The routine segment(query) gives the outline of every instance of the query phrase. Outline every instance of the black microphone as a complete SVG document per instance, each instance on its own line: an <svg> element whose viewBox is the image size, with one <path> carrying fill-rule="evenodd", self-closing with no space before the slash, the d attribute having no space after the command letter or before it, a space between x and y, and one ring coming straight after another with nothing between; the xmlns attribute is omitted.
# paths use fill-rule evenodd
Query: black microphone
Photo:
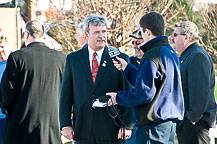
<svg viewBox="0 0 217 144"><path fill-rule="evenodd" d="M109 46L108 49L109 56L113 59L114 58L119 55L120 55L120 52L118 48L114 48L113 46Z"/></svg>
<svg viewBox="0 0 217 144"><path fill-rule="evenodd" d="M112 97L109 95L104 95L99 97L99 102L106 102Z"/></svg>

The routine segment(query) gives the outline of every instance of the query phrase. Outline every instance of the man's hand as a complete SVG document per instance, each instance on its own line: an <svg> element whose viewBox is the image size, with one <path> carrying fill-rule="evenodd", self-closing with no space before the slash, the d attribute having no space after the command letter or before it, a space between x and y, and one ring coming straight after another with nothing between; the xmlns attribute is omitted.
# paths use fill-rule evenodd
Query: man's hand
<svg viewBox="0 0 217 144"><path fill-rule="evenodd" d="M123 71L126 69L128 63L123 59L116 56L116 60L113 59L113 63L114 63L114 65L118 70L121 70L122 69ZM117 61L116 61L117 60Z"/></svg>
<svg viewBox="0 0 217 144"><path fill-rule="evenodd" d="M108 101L108 106L115 105L117 104L116 99L116 97L117 93L111 92L107 93L106 94L106 95L110 95L111 97Z"/></svg>
<svg viewBox="0 0 217 144"><path fill-rule="evenodd" d="M131 137L132 131L131 129L121 128L120 127L118 134L118 139L129 139ZM125 136L124 138L123 131L125 131Z"/></svg>
<svg viewBox="0 0 217 144"><path fill-rule="evenodd" d="M71 126L67 126L67 127L62 128L62 135L66 138L70 140L73 139L74 133L73 128Z"/></svg>

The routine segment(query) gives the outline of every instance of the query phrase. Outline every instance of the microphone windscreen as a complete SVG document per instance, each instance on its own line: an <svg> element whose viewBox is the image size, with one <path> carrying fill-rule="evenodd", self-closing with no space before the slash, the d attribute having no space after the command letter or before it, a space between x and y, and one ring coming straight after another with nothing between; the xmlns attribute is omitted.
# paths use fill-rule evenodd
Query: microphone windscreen
<svg viewBox="0 0 217 144"><path fill-rule="evenodd" d="M112 59L113 58L117 56L120 55L120 52L118 48L114 48L113 46L109 46L108 49L109 55Z"/></svg>

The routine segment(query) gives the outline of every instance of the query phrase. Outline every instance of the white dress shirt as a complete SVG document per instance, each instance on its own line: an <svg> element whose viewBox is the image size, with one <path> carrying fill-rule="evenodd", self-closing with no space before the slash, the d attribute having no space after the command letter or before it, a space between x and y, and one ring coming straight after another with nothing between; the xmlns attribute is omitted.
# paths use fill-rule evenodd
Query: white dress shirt
<svg viewBox="0 0 217 144"><path fill-rule="evenodd" d="M95 52L97 53L96 57L99 67L100 65L100 64L102 56L104 49L104 48L98 51L95 51L91 48L88 46L89 55L89 59L91 71L92 71L92 63L94 51Z"/></svg>

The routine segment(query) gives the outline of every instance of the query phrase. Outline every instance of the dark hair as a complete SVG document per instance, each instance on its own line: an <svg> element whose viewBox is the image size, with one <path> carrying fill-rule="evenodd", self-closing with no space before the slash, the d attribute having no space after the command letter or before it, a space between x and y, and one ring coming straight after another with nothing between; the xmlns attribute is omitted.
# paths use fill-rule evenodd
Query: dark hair
<svg viewBox="0 0 217 144"><path fill-rule="evenodd" d="M160 13L156 12L150 12L146 14L141 18L139 23L141 28L142 28L142 29L144 33L146 29L149 29L151 31L154 36L160 36L164 35L164 24L165 26L164 22L163 17Z"/></svg>
<svg viewBox="0 0 217 144"><path fill-rule="evenodd" d="M44 26L43 25L40 21L34 20L30 21L26 24L26 30L32 37L36 39L37 38L41 38L43 36L44 32Z"/></svg>

